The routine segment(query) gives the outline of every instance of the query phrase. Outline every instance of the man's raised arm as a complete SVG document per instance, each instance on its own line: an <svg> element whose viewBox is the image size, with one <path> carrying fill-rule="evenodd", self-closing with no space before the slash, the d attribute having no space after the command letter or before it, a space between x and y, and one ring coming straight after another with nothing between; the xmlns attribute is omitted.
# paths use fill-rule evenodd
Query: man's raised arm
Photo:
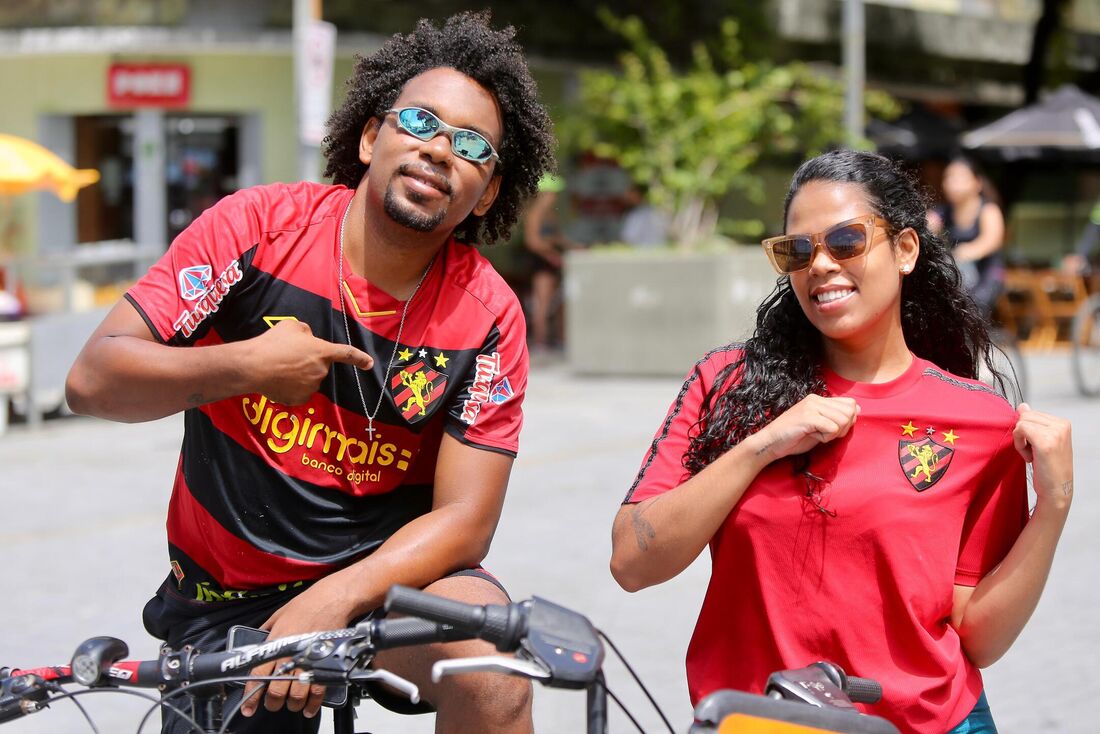
<svg viewBox="0 0 1100 734"><path fill-rule="evenodd" d="M371 356L349 345L338 345L314 337L306 324L293 320L282 321L260 336L240 342L197 347L174 347L159 343L134 307L124 299L115 306L85 344L66 380L66 399L73 412L124 422L138 422L157 419L184 410L239 394L260 393L279 403L293 405L305 402L329 372L332 362L341 362L368 369L374 364Z"/></svg>

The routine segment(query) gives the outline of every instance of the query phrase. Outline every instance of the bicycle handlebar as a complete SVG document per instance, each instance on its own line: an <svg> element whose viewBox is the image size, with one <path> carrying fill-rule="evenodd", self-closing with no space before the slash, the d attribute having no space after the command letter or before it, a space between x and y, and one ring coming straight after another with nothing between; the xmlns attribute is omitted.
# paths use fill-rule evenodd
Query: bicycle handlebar
<svg viewBox="0 0 1100 734"><path fill-rule="evenodd" d="M504 605L474 605L440 597L408 587L392 586L383 605L387 612L398 612L453 626L479 638L493 643L498 651L519 653L523 658L534 662L546 674L537 676L545 686L566 688L586 688L598 678L604 657L604 650L598 632L588 619L580 614L536 596L521 602ZM456 663L446 667L452 672L462 672L462 667ZM471 670L484 669L485 661L479 661Z"/></svg>
<svg viewBox="0 0 1100 734"><path fill-rule="evenodd" d="M882 688L878 682L870 679L847 675L839 665L827 662L816 662L802 669L779 671L769 676L765 693L774 697L800 701L816 706L832 706L843 709L854 709L851 703L876 704L882 699Z"/></svg>
<svg viewBox="0 0 1100 734"><path fill-rule="evenodd" d="M468 639L473 635L449 625L413 618L370 620L351 628L290 636L220 652L204 653L189 647L176 651L163 647L156 660L121 660L129 651L124 641L108 637L92 638L79 645L70 665L26 669L0 668L0 723L34 712L45 706L51 693L64 683L76 683L90 687L103 686L174 689L182 686L235 676L265 662L290 657L295 667L310 671L313 681L321 683L348 682L351 671L379 650L435 642Z"/></svg>
<svg viewBox="0 0 1100 734"><path fill-rule="evenodd" d="M449 625L492 643L502 652L513 652L528 631L528 610L524 603L503 605L474 605L438 596L400 585L391 587L384 602L384 609L388 612L397 612L437 623Z"/></svg>

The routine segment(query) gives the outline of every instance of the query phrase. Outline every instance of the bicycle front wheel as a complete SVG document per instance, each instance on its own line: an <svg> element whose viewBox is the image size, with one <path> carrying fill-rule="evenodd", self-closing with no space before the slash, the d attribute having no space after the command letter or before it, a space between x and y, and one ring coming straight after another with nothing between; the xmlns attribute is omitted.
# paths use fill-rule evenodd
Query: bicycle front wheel
<svg viewBox="0 0 1100 734"><path fill-rule="evenodd" d="M1072 356L1074 376L1079 392L1087 396L1100 396L1100 294L1092 295L1080 308L1073 320L1073 351Z"/></svg>

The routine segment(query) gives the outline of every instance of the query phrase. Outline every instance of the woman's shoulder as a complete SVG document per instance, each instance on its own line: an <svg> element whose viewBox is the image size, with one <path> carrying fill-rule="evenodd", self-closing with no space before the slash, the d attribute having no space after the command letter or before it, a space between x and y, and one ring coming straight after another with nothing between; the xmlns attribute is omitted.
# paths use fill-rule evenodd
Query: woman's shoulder
<svg viewBox="0 0 1100 734"><path fill-rule="evenodd" d="M741 360L744 355L744 344L740 342L735 342L711 350L697 360L689 375L689 379L702 379L704 384L709 387L727 368Z"/></svg>
<svg viewBox="0 0 1100 734"><path fill-rule="evenodd" d="M924 361L922 376L928 390L933 390L938 393L941 399L955 407L960 414L965 413L980 415L993 422L1010 426L1015 424L1016 411L1013 405L1000 393L990 385L975 379L960 376L943 369L928 361Z"/></svg>

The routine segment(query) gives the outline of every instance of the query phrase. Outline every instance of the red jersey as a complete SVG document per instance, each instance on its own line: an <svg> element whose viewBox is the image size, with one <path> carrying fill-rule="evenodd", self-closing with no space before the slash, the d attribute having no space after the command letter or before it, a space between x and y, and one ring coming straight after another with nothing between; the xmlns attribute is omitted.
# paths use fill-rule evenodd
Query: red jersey
<svg viewBox="0 0 1100 734"><path fill-rule="evenodd" d="M404 304L355 275L344 259L346 309L351 335L346 334L339 296L337 262L341 221L354 192L344 187L304 183L255 187L227 197L199 217L127 296L159 341L176 347L205 346L254 338L285 318L307 322L315 336L338 344L350 342L375 358L373 370L359 372L361 397L352 366L336 363L306 404L286 407L258 394L241 395L186 411L183 444L166 526L176 589L191 600L220 601L261 595L321 577L368 554L402 526L430 509L437 454L443 431L475 447L515 455L528 366L523 315L514 293L475 249L451 239L439 253L409 305L399 345L395 343ZM379 404L373 437L367 433L363 402L372 414Z"/></svg>
<svg viewBox="0 0 1100 734"><path fill-rule="evenodd" d="M722 687L760 693L771 671L801 667L818 660L835 661L851 674L881 681L884 691L882 702L865 710L893 721L904 732L943 733L967 717L983 688L980 673L963 652L959 636L950 623L954 584L973 586L1005 557L1028 518L1025 464L1013 445L1014 409L984 384L951 375L918 357L899 378L883 384L854 383L826 370L828 394L856 398L862 411L848 435L812 450L806 476L793 458L774 462L757 476L710 542L713 572L687 655L687 675L692 702ZM697 432L701 407L719 372L741 355L735 347L711 353L694 367L660 429L625 501L634 504L674 488L690 477L682 464L690 436Z"/></svg>

